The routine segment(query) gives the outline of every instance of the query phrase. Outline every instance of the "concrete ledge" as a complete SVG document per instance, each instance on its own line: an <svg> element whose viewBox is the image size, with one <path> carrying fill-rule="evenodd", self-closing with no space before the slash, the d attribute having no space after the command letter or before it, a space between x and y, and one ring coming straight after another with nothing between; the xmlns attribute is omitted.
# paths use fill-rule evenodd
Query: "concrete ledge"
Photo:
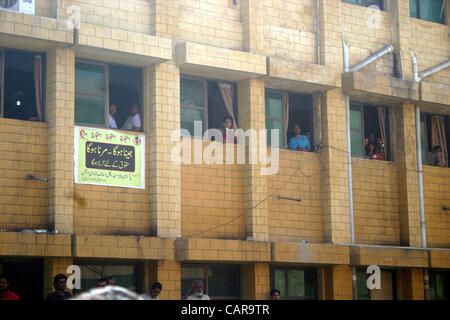
<svg viewBox="0 0 450 320"><path fill-rule="evenodd" d="M99 60L107 62L118 63L139 66L164 62L172 59L172 40L153 36L141 33L133 32L111 28L84 23L80 25L79 34L79 43L75 48L77 57Z"/></svg>
<svg viewBox="0 0 450 320"><path fill-rule="evenodd" d="M341 87L341 79L339 70L335 68L323 65L311 64L289 59L276 57L267 57L267 77L265 79L265 83L267 87L272 89L296 91L310 93Z"/></svg>
<svg viewBox="0 0 450 320"><path fill-rule="evenodd" d="M448 115L450 112L449 108L450 102L450 84L435 83L422 81L420 83L420 104L431 105L439 109L433 109L437 112L443 112L439 108L446 108Z"/></svg>
<svg viewBox="0 0 450 320"><path fill-rule="evenodd" d="M66 21L46 17L29 15L18 12L0 10L0 46L4 46L9 47L26 50L45 51L52 47L59 45L66 45L73 42L73 31L67 28Z"/></svg>
<svg viewBox="0 0 450 320"><path fill-rule="evenodd" d="M322 264L345 265L350 263L349 247L345 246L340 246L329 244L301 243L283 242L272 242L272 262L293 263L305 263Z"/></svg>
<svg viewBox="0 0 450 320"><path fill-rule="evenodd" d="M432 249L429 251L430 255L430 267L433 268L450 268L450 250L444 250Z"/></svg>
<svg viewBox="0 0 450 320"><path fill-rule="evenodd" d="M110 258L125 259L174 260L173 250L174 251L173 239L164 239L153 237L119 236L97 235L73 235L73 258Z"/></svg>
<svg viewBox="0 0 450 320"><path fill-rule="evenodd" d="M391 77L381 74L362 72L350 72L342 74L342 88L345 93L351 96L351 100L359 100L367 102L387 104L398 103L409 101L410 102L419 100L419 84L410 80L404 80Z"/></svg>
<svg viewBox="0 0 450 320"><path fill-rule="evenodd" d="M175 50L176 56L176 63L180 68L182 73L195 76L204 77L211 77L231 81L238 81L246 79L260 77L266 75L266 58L265 56L239 51L209 46L207 45L186 42L177 45Z"/></svg>
<svg viewBox="0 0 450 320"><path fill-rule="evenodd" d="M233 240L199 239L179 239L175 241L175 259L181 261L209 261L232 262L270 262L270 246L269 242Z"/></svg>
<svg viewBox="0 0 450 320"><path fill-rule="evenodd" d="M428 268L428 253L426 250L395 248L388 248L356 246L354 247L350 247L350 264L358 266L376 265L381 266L403 267Z"/></svg>
<svg viewBox="0 0 450 320"><path fill-rule="evenodd" d="M71 257L72 253L71 246L71 235L67 234L40 234L32 233L10 232L0 232L0 256L28 256L51 257Z"/></svg>

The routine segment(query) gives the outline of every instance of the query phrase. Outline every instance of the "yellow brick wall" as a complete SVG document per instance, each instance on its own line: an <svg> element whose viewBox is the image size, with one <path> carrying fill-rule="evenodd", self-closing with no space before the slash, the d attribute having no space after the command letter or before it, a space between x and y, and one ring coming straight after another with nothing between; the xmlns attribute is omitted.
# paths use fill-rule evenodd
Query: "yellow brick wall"
<svg viewBox="0 0 450 320"><path fill-rule="evenodd" d="M80 8L81 17L81 24L85 23L105 26L125 30L150 34L151 14L151 0L129 0L125 1L115 0L93 1L89 0L58 0L58 19L64 19L73 14L67 7L76 6Z"/></svg>
<svg viewBox="0 0 450 320"><path fill-rule="evenodd" d="M319 154L313 153L298 152L284 149L280 149L280 164L278 174L268 176L268 196L278 190L280 190L268 199L269 219L269 233L270 241L299 241L306 240L310 242L323 242L324 235L321 190L320 180L325 173L320 163ZM278 195L302 199L301 203L288 200L278 199Z"/></svg>
<svg viewBox="0 0 450 320"><path fill-rule="evenodd" d="M181 183L182 237L189 237L195 235L196 238L211 238L234 239L241 239L245 237L244 196L243 165L231 164L213 164L209 165L205 164L183 164L181 168ZM206 147L210 142L204 141L202 146ZM203 232L211 228L215 228L209 231ZM191 142L193 147L194 141Z"/></svg>
<svg viewBox="0 0 450 320"><path fill-rule="evenodd" d="M352 160L353 178L354 223L355 229L355 237L356 243L365 244L394 245L400 245L400 218L398 213L399 209L398 188L397 169L393 162L353 158Z"/></svg>
<svg viewBox="0 0 450 320"><path fill-rule="evenodd" d="M441 208L444 206L448 208L450 207L450 169L437 167L423 166L424 200L427 243L427 247L450 248L450 218L449 211L445 211Z"/></svg>
<svg viewBox="0 0 450 320"><path fill-rule="evenodd" d="M317 40L315 26L315 16L316 14L315 1L311 0L264 0L264 38L265 50L264 54L281 57L295 59L304 62L315 63L316 59L316 48Z"/></svg>
<svg viewBox="0 0 450 320"><path fill-rule="evenodd" d="M0 228L12 231L25 229L48 228L48 183L40 181L27 179L28 174L48 179L48 155L47 124L43 123L0 118Z"/></svg>
<svg viewBox="0 0 450 320"><path fill-rule="evenodd" d="M201 1L183 0L179 0L179 18L180 40L206 44L213 46L241 50L243 45L242 27L239 0L237 6L233 5L233 0L205 0Z"/></svg>
<svg viewBox="0 0 450 320"><path fill-rule="evenodd" d="M349 49L349 66L354 65L375 51L387 45L392 44L391 29L389 17L389 12L385 11L378 11L358 5L342 2L342 29L345 35L345 39ZM363 71L370 72L377 72L393 75L393 54L388 54L363 69Z"/></svg>
<svg viewBox="0 0 450 320"><path fill-rule="evenodd" d="M450 49L448 35L449 29L448 25L440 24L414 18L410 18L410 28L411 32L410 45L417 57L419 65L419 72L434 66L449 59L450 55ZM446 84L450 84L450 69L448 68L426 78L425 81L429 81Z"/></svg>

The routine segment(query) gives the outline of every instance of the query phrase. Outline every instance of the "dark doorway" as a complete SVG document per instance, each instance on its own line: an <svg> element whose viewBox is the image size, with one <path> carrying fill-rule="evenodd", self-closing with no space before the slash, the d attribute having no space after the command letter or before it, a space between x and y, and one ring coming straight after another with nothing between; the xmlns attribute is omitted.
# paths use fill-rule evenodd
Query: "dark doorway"
<svg viewBox="0 0 450 320"><path fill-rule="evenodd" d="M8 278L10 285L10 290L18 295L21 300L29 301L36 300L43 300L43 278L44 272L43 263L43 259L8 259L0 262L3 266L3 274Z"/></svg>

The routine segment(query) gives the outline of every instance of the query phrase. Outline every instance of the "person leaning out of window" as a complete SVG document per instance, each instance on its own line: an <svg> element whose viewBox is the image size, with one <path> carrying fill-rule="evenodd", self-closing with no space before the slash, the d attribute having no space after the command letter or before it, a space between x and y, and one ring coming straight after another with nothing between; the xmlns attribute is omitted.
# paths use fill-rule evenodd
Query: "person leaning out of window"
<svg viewBox="0 0 450 320"><path fill-rule="evenodd" d="M441 146L437 145L433 147L432 152L429 153L428 157L429 161L428 164L432 166L437 166L444 167L445 165L444 157L443 154Z"/></svg>
<svg viewBox="0 0 450 320"><path fill-rule="evenodd" d="M311 147L310 146L310 142L309 138L305 135L301 135L301 128L299 124L295 124L294 130L295 136L294 136L289 140L288 149L293 150L306 151L310 151Z"/></svg>
<svg viewBox="0 0 450 320"><path fill-rule="evenodd" d="M132 108L131 110L131 114L126 120L122 129L132 131L141 131L141 117L139 113L139 107L138 103L134 103Z"/></svg>

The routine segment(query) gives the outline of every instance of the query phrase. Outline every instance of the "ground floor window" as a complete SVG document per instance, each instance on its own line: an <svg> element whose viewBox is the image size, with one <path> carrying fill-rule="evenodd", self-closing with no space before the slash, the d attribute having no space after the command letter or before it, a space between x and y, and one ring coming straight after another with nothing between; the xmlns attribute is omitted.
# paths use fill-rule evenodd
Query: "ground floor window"
<svg viewBox="0 0 450 320"><path fill-rule="evenodd" d="M352 155L378 160L390 160L390 141L389 118L389 112L388 107L368 105L357 103L351 103L350 108L350 123L351 147Z"/></svg>
<svg viewBox="0 0 450 320"><path fill-rule="evenodd" d="M45 67L45 53L39 53L15 50L5 49L0 49L0 110L3 117L22 120L43 121L44 117Z"/></svg>
<svg viewBox="0 0 450 320"><path fill-rule="evenodd" d="M79 290L74 289L74 295L89 291L90 290L97 287L97 283L100 278L113 277L117 285L128 289L134 292L140 292L141 288L140 283L140 276L142 268L141 264L137 262L135 263L102 262L95 262L82 261L74 263L80 267L81 275L81 289Z"/></svg>
<svg viewBox="0 0 450 320"><path fill-rule="evenodd" d="M450 141L448 138L450 133L449 130L449 118L448 116L425 113L421 113L420 119L421 125L421 143L422 163L433 166L448 167L449 165L449 155Z"/></svg>
<svg viewBox="0 0 450 320"><path fill-rule="evenodd" d="M271 289L276 289L280 290L281 299L312 299L317 299L317 270L314 268L305 268L283 267L271 267L270 273Z"/></svg>
<svg viewBox="0 0 450 320"><path fill-rule="evenodd" d="M83 125L91 125L115 129L120 129L132 131L142 131L143 124L142 121L142 88L143 84L141 68L86 61L81 60L76 62L75 75L75 123Z"/></svg>
<svg viewBox="0 0 450 320"><path fill-rule="evenodd" d="M267 144L271 146L271 129L278 130L279 134L278 146L301 151L313 151L314 139L314 134L313 96L309 94L305 94L281 92L270 90L266 90L265 95L266 124L267 134Z"/></svg>
<svg viewBox="0 0 450 320"><path fill-rule="evenodd" d="M358 269L357 272L357 300L392 300L396 299L396 275L395 271L387 270L381 270L381 289L369 289L367 285L367 280L371 275L366 273L366 270Z"/></svg>
<svg viewBox="0 0 450 320"><path fill-rule="evenodd" d="M191 136L195 136L194 129L194 121L201 121L203 125L201 132L201 136L206 129L216 128L222 131L229 129L238 129L237 90L236 84L228 82L202 79L183 76L180 81L180 104L181 108L180 113L181 128L187 130ZM225 120L229 116L231 127L224 128Z"/></svg>
<svg viewBox="0 0 450 320"><path fill-rule="evenodd" d="M430 300L448 300L450 297L450 272L442 271L430 271L429 274L430 296Z"/></svg>
<svg viewBox="0 0 450 320"><path fill-rule="evenodd" d="M207 264L181 264L181 295L183 300L194 293L193 288L194 280L203 280L205 293L212 299L233 300L239 299L240 295L240 266L236 265Z"/></svg>
<svg viewBox="0 0 450 320"><path fill-rule="evenodd" d="M2 275L6 277L9 283L9 290L18 295L21 300L29 301L38 300L43 300L44 286L44 259L6 258L4 259L0 259L0 264L2 267Z"/></svg>

